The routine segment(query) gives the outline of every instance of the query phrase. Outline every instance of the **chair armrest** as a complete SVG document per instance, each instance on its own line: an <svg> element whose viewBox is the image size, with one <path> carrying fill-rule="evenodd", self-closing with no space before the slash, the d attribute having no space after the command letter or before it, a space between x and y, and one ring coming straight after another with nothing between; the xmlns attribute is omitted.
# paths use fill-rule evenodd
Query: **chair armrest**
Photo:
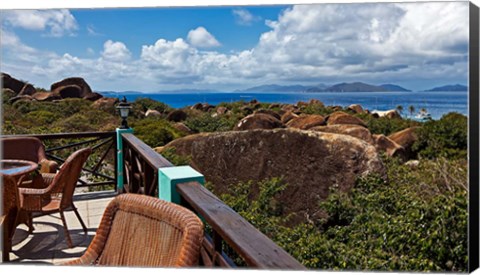
<svg viewBox="0 0 480 275"><path fill-rule="evenodd" d="M50 198L49 193L47 189L22 188L21 188L19 188L20 207L22 210L33 211L41 211L42 207L47 203Z"/></svg>
<svg viewBox="0 0 480 275"><path fill-rule="evenodd" d="M40 170L41 173L54 173L58 170L59 166L57 162L51 160L43 159L45 160L41 160L39 164L40 164L41 167Z"/></svg>

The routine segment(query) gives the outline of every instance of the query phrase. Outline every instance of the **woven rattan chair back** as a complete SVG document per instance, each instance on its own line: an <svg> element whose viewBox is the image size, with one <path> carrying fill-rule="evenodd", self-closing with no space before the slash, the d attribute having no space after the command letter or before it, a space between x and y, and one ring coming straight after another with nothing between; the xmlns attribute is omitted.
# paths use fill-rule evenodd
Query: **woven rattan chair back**
<svg viewBox="0 0 480 275"><path fill-rule="evenodd" d="M28 160L37 163L46 158L45 152L45 148L41 141L37 138L33 137L14 137L10 138L2 138L3 152L3 159L11 159Z"/></svg>
<svg viewBox="0 0 480 275"><path fill-rule="evenodd" d="M96 235L86 252L81 258L67 264L143 267L190 267L198 265L200 249L203 239L203 224L195 214L184 207L149 196L133 194L124 194L116 197L107 207Z"/></svg>
<svg viewBox="0 0 480 275"><path fill-rule="evenodd" d="M58 172L55 176L52 183L48 188L51 189L51 197L56 197L54 196L61 197L60 209L66 209L72 205L73 194L78 180L81 174L82 168L92 151L92 149L88 148L84 148L75 152L68 157L63 164Z"/></svg>

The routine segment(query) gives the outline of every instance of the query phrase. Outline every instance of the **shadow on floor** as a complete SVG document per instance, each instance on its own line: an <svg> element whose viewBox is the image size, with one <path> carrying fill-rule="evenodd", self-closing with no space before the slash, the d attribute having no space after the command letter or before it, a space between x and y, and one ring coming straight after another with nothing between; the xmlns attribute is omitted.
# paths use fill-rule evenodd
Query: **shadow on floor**
<svg viewBox="0 0 480 275"><path fill-rule="evenodd" d="M84 252L94 237L96 229L87 229L87 235L80 229L70 229L69 231L74 247L69 249L64 234L63 226L58 224L47 222L33 222L34 226L49 227L48 231L37 232L33 231L30 235L26 229L17 228L13 240L13 252L18 258L11 261L11 263L27 264L42 264L51 265L61 261L80 257ZM20 247L16 248L17 244Z"/></svg>

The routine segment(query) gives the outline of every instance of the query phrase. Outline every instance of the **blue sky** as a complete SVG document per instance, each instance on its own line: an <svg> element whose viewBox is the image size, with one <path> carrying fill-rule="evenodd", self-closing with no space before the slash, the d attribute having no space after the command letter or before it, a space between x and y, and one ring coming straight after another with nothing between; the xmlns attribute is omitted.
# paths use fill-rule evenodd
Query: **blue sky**
<svg viewBox="0 0 480 275"><path fill-rule="evenodd" d="M49 87L51 83L72 76L84 77L94 90L133 90L151 92L187 88L229 90L267 84L300 84L309 85L359 81L375 84L394 83L415 90L456 83L466 85L468 76L468 2L428 2L424 3L398 3L282 5L211 7L68 9L2 11L0 48L2 53L0 69L14 77L26 80L38 87Z"/></svg>

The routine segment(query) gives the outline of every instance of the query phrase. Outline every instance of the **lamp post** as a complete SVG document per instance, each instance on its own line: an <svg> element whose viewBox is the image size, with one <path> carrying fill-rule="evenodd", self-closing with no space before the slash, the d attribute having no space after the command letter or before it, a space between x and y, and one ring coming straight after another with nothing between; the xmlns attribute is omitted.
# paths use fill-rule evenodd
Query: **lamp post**
<svg viewBox="0 0 480 275"><path fill-rule="evenodd" d="M116 189L118 193L122 193L124 184L124 170L123 147L123 142L122 135L124 134L133 133L133 129L128 126L127 122L127 118L132 107L127 101L125 95L116 107L119 112L120 117L122 118L121 127L116 129L117 149L117 159L116 157L117 173L116 178L117 182Z"/></svg>
<svg viewBox="0 0 480 275"><path fill-rule="evenodd" d="M128 128L127 118L132 107L131 106L127 101L125 95L122 100L120 102L116 107L119 111L120 116L122 119L121 125L120 129L128 129L129 127Z"/></svg>

